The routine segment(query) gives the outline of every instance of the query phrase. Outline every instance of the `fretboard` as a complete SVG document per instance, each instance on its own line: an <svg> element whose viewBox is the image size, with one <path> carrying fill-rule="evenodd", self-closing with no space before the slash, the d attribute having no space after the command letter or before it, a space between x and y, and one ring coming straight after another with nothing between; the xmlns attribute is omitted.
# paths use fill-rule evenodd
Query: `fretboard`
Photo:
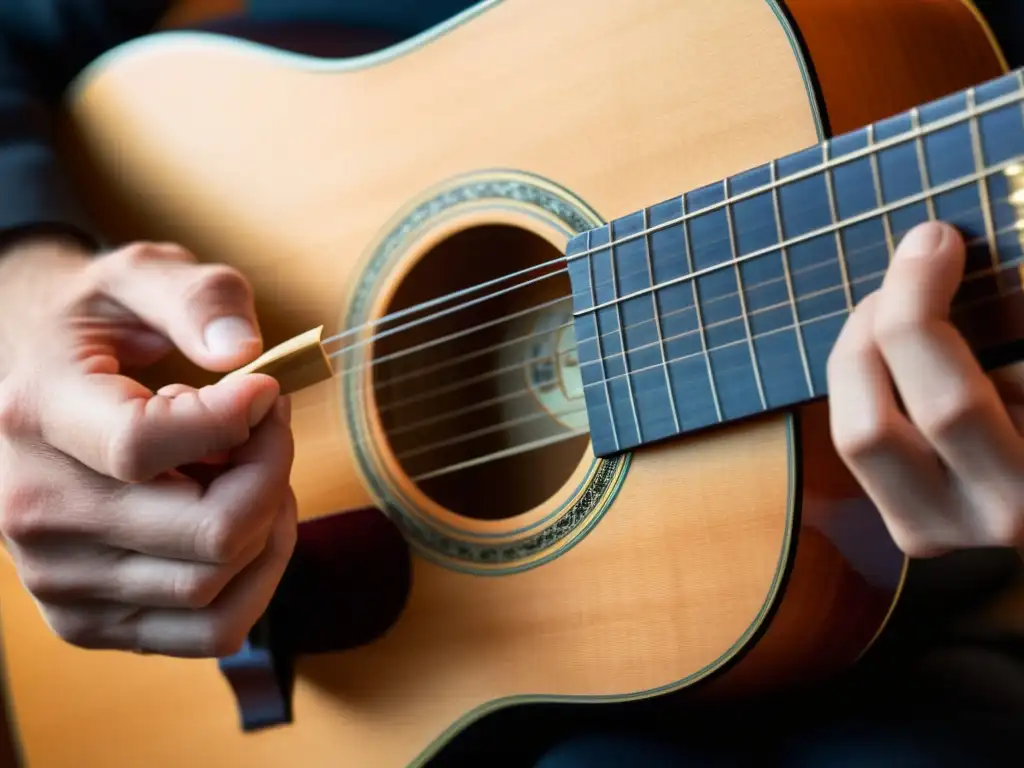
<svg viewBox="0 0 1024 768"><path fill-rule="evenodd" d="M1019 71L614 220L571 239L566 252L572 289L576 336L593 448L601 456L827 396L827 360L850 311L867 295L879 289L896 245L912 227L927 220L943 220L957 227L968 241L968 261L952 316L982 360L994 360L1024 333L1019 307L1024 234L1024 78Z"/></svg>

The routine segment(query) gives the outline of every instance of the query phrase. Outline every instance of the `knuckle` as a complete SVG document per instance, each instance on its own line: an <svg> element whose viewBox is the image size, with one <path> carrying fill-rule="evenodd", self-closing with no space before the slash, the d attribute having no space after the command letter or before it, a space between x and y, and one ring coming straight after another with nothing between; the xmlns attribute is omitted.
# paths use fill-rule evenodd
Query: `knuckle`
<svg viewBox="0 0 1024 768"><path fill-rule="evenodd" d="M1019 547L1024 541L1024 511L1021 504L1011 504L1006 503L996 505L988 510L984 518L984 526L990 546L1012 548Z"/></svg>
<svg viewBox="0 0 1024 768"><path fill-rule="evenodd" d="M237 559L241 553L244 546L244 527L229 514L223 513L204 516L196 531L195 550L201 558L222 564L230 563Z"/></svg>
<svg viewBox="0 0 1024 768"><path fill-rule="evenodd" d="M943 546L918 527L901 524L894 524L890 520L889 531L894 543L900 551L909 557L915 559L920 559L936 557L946 551L946 547Z"/></svg>
<svg viewBox="0 0 1024 768"><path fill-rule="evenodd" d="M216 636L213 651L214 656L219 658L231 656L239 652L243 646L247 636L246 632L235 629L223 631Z"/></svg>
<svg viewBox="0 0 1024 768"><path fill-rule="evenodd" d="M130 269L144 266L154 261L157 257L157 249L154 243L146 241L136 241L110 254L106 257L115 263L119 267Z"/></svg>
<svg viewBox="0 0 1024 768"><path fill-rule="evenodd" d="M148 241L136 241L110 254L109 258L117 262L117 266L129 269L143 267L159 261L174 261L190 263L196 261L191 253L179 245L168 243L159 243Z"/></svg>
<svg viewBox="0 0 1024 768"><path fill-rule="evenodd" d="M45 602L60 597L60 586L51 568L42 567L26 558L19 565L19 575L26 590L38 599Z"/></svg>
<svg viewBox="0 0 1024 768"><path fill-rule="evenodd" d="M914 419L922 433L931 439L948 440L963 429L982 422L989 403L984 393L972 390L966 391L954 391L947 392L944 397L932 399L923 407Z"/></svg>
<svg viewBox="0 0 1024 768"><path fill-rule="evenodd" d="M101 629L94 620L83 614L70 610L49 610L44 612L46 620L52 632L65 642L73 646L85 649L95 649L100 648Z"/></svg>
<svg viewBox="0 0 1024 768"><path fill-rule="evenodd" d="M12 384L6 382L0 389L0 436L14 440L27 438L35 433L35 423L27 397Z"/></svg>
<svg viewBox="0 0 1024 768"><path fill-rule="evenodd" d="M54 508L59 508L59 500L54 490L44 485L33 483L17 483L3 488L0 498L0 526L5 537L15 543L30 544L50 532Z"/></svg>
<svg viewBox="0 0 1024 768"><path fill-rule="evenodd" d="M186 290L186 300L190 302L197 301L210 302L211 297L215 297L217 303L229 304L233 307L243 304L248 304L252 299L252 291L248 281L241 272L227 265L217 264L201 266L198 270L195 278Z"/></svg>
<svg viewBox="0 0 1024 768"><path fill-rule="evenodd" d="M162 259L187 264L196 264L198 261L192 252L178 243L170 242L155 243L155 247Z"/></svg>
<svg viewBox="0 0 1024 768"><path fill-rule="evenodd" d="M201 651L203 655L219 658L227 657L238 653L242 648L248 635L248 629L235 622L225 620L216 616L207 626L205 636L201 641Z"/></svg>
<svg viewBox="0 0 1024 768"><path fill-rule="evenodd" d="M892 450L899 443L899 434L897 424L893 419L882 416L872 418L869 413L865 418L845 420L840 428L835 420L832 421L832 437L833 443L840 457L852 464L859 464L882 453Z"/></svg>
<svg viewBox="0 0 1024 768"><path fill-rule="evenodd" d="M206 608L215 600L219 593L224 580L216 573L212 573L202 569L184 569L176 578L173 588L175 602L188 608L196 610Z"/></svg>

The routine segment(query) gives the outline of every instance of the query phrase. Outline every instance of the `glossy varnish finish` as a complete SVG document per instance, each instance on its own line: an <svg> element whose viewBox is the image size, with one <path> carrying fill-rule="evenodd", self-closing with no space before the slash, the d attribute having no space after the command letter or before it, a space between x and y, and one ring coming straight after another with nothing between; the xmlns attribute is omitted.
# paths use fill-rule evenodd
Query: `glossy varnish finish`
<svg viewBox="0 0 1024 768"><path fill-rule="evenodd" d="M113 238L167 238L244 269L256 286L269 343L326 323L325 336L340 330L374 245L399 210L453 176L489 168L523 169L551 180L607 219L817 142L819 127L799 54L771 2L504 0L406 54L348 72L312 72L276 57L208 40L145 47L92 73L73 101L81 174L99 219ZM302 765L403 766L433 751L448 734L488 708L543 697L632 697L702 679L732 661L721 690L783 682L853 661L881 626L899 582L901 562L871 509L830 451L820 406L795 421L774 417L637 452L611 505L586 536L542 566L494 578L461 573L416 554L405 611L387 634L361 649L300 660L293 725L253 735L240 734L229 691L212 663L77 651L53 639L7 564L0 575L5 660L15 731L29 766L78 765L83 754L98 765ZM374 396L366 397L369 445L353 440L336 381L295 395L296 466L293 479L304 520L375 503L357 453L398 477L386 491L413 499L423 513L484 537L539 524L593 475L590 452L581 444L550 460L565 468L552 496L509 519L457 518L404 477L386 446ZM860 4L873 21L842 28L851 54L917 73L888 94L886 80L822 68L827 108L832 94L858 94L836 114L859 123L996 74L984 33L944 2ZM459 231L493 222L528 229L557 253L568 235L556 222L501 206L463 209L407 246L371 304L378 315L402 297L404 276ZM811 54L832 44L830 14L849 4L799 2L791 5ZM926 46L962 63L957 73L929 71L914 48L879 45L881 29L906 42L925 21L931 30ZM512 259L507 239L496 235L491 244ZM521 474L549 469L526 458Z"/></svg>

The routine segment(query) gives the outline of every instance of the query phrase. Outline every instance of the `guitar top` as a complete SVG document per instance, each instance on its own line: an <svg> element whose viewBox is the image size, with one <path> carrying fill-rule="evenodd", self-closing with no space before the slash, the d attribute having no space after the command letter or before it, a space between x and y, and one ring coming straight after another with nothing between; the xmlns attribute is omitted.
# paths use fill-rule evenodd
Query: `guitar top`
<svg viewBox="0 0 1024 768"><path fill-rule="evenodd" d="M108 242L174 240L206 260L235 265L251 280L270 354L255 366L288 382L296 447L292 479L302 525L292 570L245 654L218 663L82 651L54 638L9 563L0 572L0 617L11 728L25 766L180 766L415 766L455 749L481 718L542 701L592 706L665 696L680 706L831 675L856 663L884 631L902 591L909 563L829 442L824 371L831 347L850 309L881 282L895 243L914 223L944 217L967 230L972 246L961 319L990 366L1013 359L1020 280L1024 123L1020 73L1011 73L978 14L963 0L691 0L487 0L417 38L369 56L327 61L221 35L172 31L134 41L99 58L69 93L61 150ZM152 384L210 379L178 358L148 373ZM518 734L498 747L509 757L527 740Z"/></svg>

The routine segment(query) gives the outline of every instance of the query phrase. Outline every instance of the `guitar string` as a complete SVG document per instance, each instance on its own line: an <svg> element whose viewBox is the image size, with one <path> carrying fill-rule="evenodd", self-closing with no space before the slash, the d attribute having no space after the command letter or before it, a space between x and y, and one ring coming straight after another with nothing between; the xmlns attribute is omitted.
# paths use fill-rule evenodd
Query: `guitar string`
<svg viewBox="0 0 1024 768"><path fill-rule="evenodd" d="M681 218L660 224L589 250L583 253L557 259L497 278L489 282L467 288L384 317L372 323L349 329L322 342L326 345L370 327L393 321L401 316L407 316L428 307L443 303L459 296L479 290L483 287L500 283L513 277L534 272L546 266L551 266L592 253L608 250L619 243L648 235L652 232L677 224L694 217L704 215L716 209L797 180L797 176L789 176L776 182L742 194L728 197L720 203L687 214ZM562 269L459 305L398 328L393 328L330 354L332 359L353 349L371 343L384 337L452 313L544 280L567 271ZM675 284L692 281L711 272L729 268L739 262L786 248L795 243L791 241L777 244L761 252L756 252L715 265L702 272L686 275L673 281L657 284L638 292L606 302L606 306L613 306L646 293ZM922 199L928 199L945 191L976 182L986 176L998 173L1020 162L1015 159L946 185L921 192ZM941 120L924 127L887 140L894 146L911 140L923 134L948 126ZM1003 98L995 100L976 110L967 110L964 114L971 113L971 119L975 115L1021 101L1021 95L1011 99ZM915 199L903 199L894 203L862 214L864 221L886 212L914 204ZM851 153L802 172L808 176L818 173L823 169L858 159L858 153ZM804 234L801 239L810 239L853 225L856 221L845 220L822 230ZM877 152L886 145L881 142L867 148L861 155L866 156ZM403 350L404 354L421 350ZM611 234L611 224L607 224L608 229ZM383 362L379 359L369 364ZM354 372L352 368L344 373ZM443 343L444 339L433 343ZM562 297L559 302L568 300ZM587 311L593 311L603 305ZM368 367L364 365L355 369ZM502 318L494 322L502 322Z"/></svg>
<svg viewBox="0 0 1024 768"><path fill-rule="evenodd" d="M771 183L737 195L727 195L722 201L659 224L624 237L571 256L564 256L513 274L520 274L582 257L658 231L754 196L786 186L793 182L858 159L876 154L883 149L900 145L932 133L976 118L980 115L1020 102L1024 99L1024 74L1018 71L1020 90L1015 93L994 99L981 107L974 106L949 117L930 123L926 126L917 125L908 131L880 142L876 142L861 150L842 155ZM486 283L461 290L400 311L402 317L418 311L428 305L432 306L509 278L500 277ZM325 340L321 344L328 344L357 332L396 319L393 314L342 332ZM611 222L597 229L611 228ZM828 146L830 140L826 141L821 146ZM819 147L808 147L804 151Z"/></svg>
<svg viewBox="0 0 1024 768"><path fill-rule="evenodd" d="M529 274L545 267L569 262L582 257L611 249L620 243L641 237L648 237L652 232L679 224L690 218L707 214L719 208L728 206L743 199L755 196L797 180L800 174L779 180L770 185L752 190L742 195L727 196L721 203L687 214L682 218L646 228L642 231L616 240L613 235L612 224L608 223L609 242L593 248L588 247L584 252L572 254L522 271L517 274ZM624 301L676 284L691 282L706 274L731 267L741 262L755 258L759 255L780 251L796 243L783 242L761 252L756 252L733 259L697 273L692 273L676 280L651 286L641 291L606 302L606 306L620 306ZM510 455L509 451L518 452L534 449L557 440L564 440L577 435L558 435L509 449L473 459L416 476L413 480L423 480L503 456ZM920 196L921 200L929 201L934 197L946 191L973 183L1018 164L1020 160L1014 160L958 180L953 183L923 190ZM875 217L914 204L916 196L865 213L861 219L848 220L812 233L805 234L799 242L810 239L851 226L859 220L866 221ZM874 155L886 146L886 142L881 142L862 151L842 156L802 172L804 176L809 177L821 172L825 169L856 160L860 156ZM956 124L961 120L945 119L930 124L925 128L919 128L901 136L888 140L888 145L895 146L929 133ZM427 322L488 300L493 297L485 296L465 303L461 306L450 307L432 316L420 319L403 327L390 329L383 333L390 335L420 324ZM1021 97L1019 92L1012 98L1003 98L994 100L981 108L970 108L964 112L972 121L977 115L1020 101ZM325 346L342 338L346 338L368 327L375 327L394 321L398 317L397 313L380 319L370 324L357 328L348 329L343 333L324 341ZM563 269L526 281L521 285L509 287L495 293L496 296L506 295L510 292L567 271ZM434 306L480 290L481 286L475 286L434 300L429 305ZM990 273L996 274L1013 267L1014 261L986 270L972 273L964 281L986 276ZM823 320L826 316L804 321L797 320L791 325L758 335L762 336L787 330L803 328L807 323ZM332 359L350 350L373 342L383 337L384 334L376 334L370 338L330 354ZM407 316L423 310L424 304L404 309L402 316ZM626 364L626 373L594 383L600 384L610 380L639 372L629 370ZM997 296L985 299L981 303L1000 300L1004 297L1001 291ZM512 276L504 276L489 282L490 285L499 284ZM682 358L675 358L671 360L665 360L656 367L676 362ZM586 434L590 430L575 430L578 435ZM587 311L595 312L604 305L599 305ZM630 350L625 350L618 355L625 357ZM885 275L884 270L871 276ZM848 309L843 309L836 315L846 313ZM708 354L714 350L709 349L700 354ZM856 281L863 281L866 277L859 277ZM420 451L430 450L430 445ZM824 147L829 146L826 140ZM732 346L729 344L718 347ZM848 280L843 282L848 286Z"/></svg>
<svg viewBox="0 0 1024 768"><path fill-rule="evenodd" d="M773 246L752 251L723 262L662 282L578 311L575 315L591 314L606 308L618 306L625 302L669 287L691 283L701 278L729 268L737 268L741 265L756 258L837 232L860 223L864 223L880 215L887 215L907 206L933 201L935 197L951 192L968 185L977 185L989 176L1003 172L1007 169L1020 167L1024 155L995 165L989 168L928 189L879 208L849 217L843 220L790 238Z"/></svg>
<svg viewBox="0 0 1024 768"><path fill-rule="evenodd" d="M537 355L471 378L389 402L377 409L382 413L468 386L505 373L523 369L534 363L551 360L553 355ZM430 417L392 430L390 434L397 435L465 413L532 393L532 388L524 388L459 409ZM629 349L631 353L689 336L740 320L739 315L701 325L689 331L658 339ZM574 323L570 321L533 334L526 334L507 342L482 348L454 359L461 361L482 355L513 343L519 343L534 336L547 335L554 331L572 327ZM655 322L653 318L623 326L622 331L617 327L599 334L602 340L624 336L626 332ZM748 297L757 291L787 280L785 275L756 283L743 285L743 290ZM834 267L836 262L828 261L789 271L790 277L805 276L814 271ZM721 294L712 298L701 300L702 310L739 295L739 290ZM843 289L843 285L833 285L801 296L798 301L804 301ZM875 243L846 251L849 262L869 251L874 252L876 245L888 243ZM788 300L764 307L760 307L748 313L749 317L788 306L793 303ZM662 320L687 312L696 311L693 304L659 314ZM405 380L420 376L420 368L408 374L387 379L386 384L392 384L399 379ZM600 364L600 360L580 362L580 366ZM953 215L962 215L980 209L972 208L957 212ZM440 363L430 367L436 370L448 367L447 363ZM856 280L874 279L877 275L867 275ZM966 246L970 248L981 243L969 241ZM622 356L615 353L604 358ZM568 302L569 298L562 298L560 303Z"/></svg>
<svg viewBox="0 0 1024 768"><path fill-rule="evenodd" d="M471 458L411 476L412 482L421 482L479 466L483 464L518 455L590 434L589 428L578 428L567 432L531 441L490 453ZM1015 294L1021 296L1019 292L1002 293L971 303L980 304L999 301ZM990 268L992 272L999 272L1024 266L1024 257L1005 264L998 270ZM797 378L804 378L801 371L791 371L782 375ZM694 379L706 380L705 374L694 374ZM836 314L846 313L846 309L842 311ZM797 327L794 323L789 329ZM746 343L745 339L738 343Z"/></svg>
<svg viewBox="0 0 1024 768"><path fill-rule="evenodd" d="M551 334L575 325L571 320L552 327L528 333L439 362L404 373L379 378L374 381L374 388L378 389L412 379L447 368L497 350ZM501 323L503 318L498 318L460 331L376 358L371 364L380 364L413 354ZM566 296L504 316L512 319L570 302L571 296ZM812 271L831 267L833 262L824 262L788 271L789 277L802 276ZM785 274L759 283L744 284L744 289L750 293L788 279ZM648 273L647 259L642 259L643 265L631 271L618 270L620 282L628 278ZM710 306L716 302L739 296L738 290L702 300L702 307ZM984 209L980 205L947 214L947 218L957 217ZM636 329L657 321L652 318L624 326L623 331ZM693 307L683 307L659 314L661 320L689 310ZM621 333L618 327L601 333L596 338L603 340ZM752 227L747 231L776 230L774 224ZM547 354L521 361L525 364L549 359ZM850 250L851 254L873 248L882 243L873 243L861 248ZM708 242L709 247L726 243L726 238L716 238ZM610 279L596 282L595 287L609 286L614 282ZM1009 197L991 199L988 204L1009 202ZM806 212L809 206L801 206L796 210ZM360 364L355 370L364 369L367 364ZM888 250L891 246L887 237L885 244ZM801 296L799 300L805 300L808 296ZM730 318L727 322L742 318ZM644 346L653 346L656 341Z"/></svg>
<svg viewBox="0 0 1024 768"><path fill-rule="evenodd" d="M410 478L414 482L421 482L479 466L483 464L518 455L590 434L588 428L580 428L571 431L527 442L498 451L478 456L414 475ZM1002 293L973 302L967 306L999 301L1013 295L1021 296L1020 291ZM999 269L989 268L992 273L1024 268L1024 257L1002 265ZM785 377L803 378L802 371L790 371L781 375ZM801 327L806 323L792 324L788 328L778 329L769 333ZM694 374L692 379L706 381L706 374ZM832 315L843 314L847 310L842 310ZM745 339L736 343L747 343ZM729 366L724 370L729 370L735 366ZM677 360L665 362L666 365Z"/></svg>
<svg viewBox="0 0 1024 768"><path fill-rule="evenodd" d="M1023 157L1003 162L985 171L970 175L901 200L890 205L881 207L788 239L770 246L728 259L697 271L664 281L574 313L574 317L594 313L601 309L619 306L627 301L670 287L687 284L716 273L733 268L759 257L768 255L823 236L839 232L855 224L868 222L875 217L887 215L904 207L915 204L969 185L975 185L987 176L1002 173L1008 168L1019 166ZM345 354L373 343L385 335L391 335L407 329L408 325L395 328L327 354L332 361ZM377 364L372 360L339 372L335 370L335 375L350 375ZM430 315L415 322L420 325L441 315ZM474 332L474 327L457 332L460 336ZM459 306L446 310L444 314L450 314L459 310ZM489 321L493 326L501 319ZM391 358L403 355L400 351Z"/></svg>
<svg viewBox="0 0 1024 768"><path fill-rule="evenodd" d="M415 448L413 452L397 453L397 459L405 458L496 431L515 424L523 423L538 418L549 418L551 414L544 412L526 417L521 417L463 435ZM848 310L844 309L753 335L752 338L760 338L784 331L802 329L815 322L846 314ZM628 374L634 374L642 371L661 367L695 357L701 357L714 351L747 342L747 338L731 342L708 348L707 353L701 352L676 357L643 369L630 370ZM1024 258L1002 263L998 269L990 267L972 272L963 279L964 284L979 279L996 275L1019 266L1024 262ZM954 306L952 312L959 312L976 304L1000 300L1014 294L1001 292L995 296ZM887 269L856 277L850 284L856 285L885 275ZM967 244L970 248L987 242L984 237L972 238ZM998 230L997 236L1018 230L1017 225ZM586 412L586 407L575 410L563 412L558 415L569 415ZM667 342L698 331L688 331L665 339ZM575 431L563 436L564 440L590 431L584 429L583 432ZM756 312L768 311L779 306L786 306L786 302L775 307L759 308ZM834 286L823 291L841 290L843 286ZM528 450L535 445L529 442L522 450ZM589 386L603 383L603 380L584 385ZM627 374L620 374L609 379L621 378ZM412 479L424 479L424 475L418 475ZM704 373L694 374L704 379ZM622 357L621 353L615 353L614 357ZM502 455L509 455L506 450Z"/></svg>
<svg viewBox="0 0 1024 768"><path fill-rule="evenodd" d="M345 330L322 341L322 345L326 346L395 320L482 289L543 268L560 264L602 251L640 237L644 237L666 228L755 196L781 188L803 178L807 178L863 157L875 155L883 149L898 146L942 129L954 126L995 110L1024 101L1024 70L1017 70L1017 75L1020 86L1016 93L996 98L979 107L973 106L952 116L929 123L880 142L874 142L864 149L838 156L799 172L737 195L727 195L722 201L628 235L582 252L557 258L513 273L430 300ZM401 329L389 329L348 348L370 343L385 333L390 334ZM802 150L806 151L829 145L829 139L822 144ZM611 230L612 222L597 228ZM550 273L546 278L560 273ZM877 215L882 211L876 210L873 215ZM486 300L486 296L474 301Z"/></svg>
<svg viewBox="0 0 1024 768"><path fill-rule="evenodd" d="M872 143L863 150L843 155L739 195L727 195L722 201L618 239L570 256L563 256L444 295L350 328L321 341L323 348L357 334L519 276L605 250L637 238L642 237L765 192L780 188L800 179L866 156L872 156L889 146L897 146L938 130L1024 100L1024 92L1020 91L1013 95L1000 97L980 107L974 107L960 112L956 115L921 126L881 142ZM397 333L567 272L567 267L551 272L391 329L374 334L367 338L328 353L331 359ZM639 295L698 278L709 272L724 269L762 254L753 253L715 265L709 270L651 286L638 292L621 297L589 310L594 311L608 305L620 304ZM914 199L905 199L865 212L854 220L847 220L794 239L795 243L814 238L914 203ZM969 184L1018 164L1018 159L939 187L932 188L921 193L923 199ZM1018 71L1018 78L1024 90L1024 71ZM828 140L817 147L808 147L805 151L829 146ZM781 243L769 250L786 247L790 243ZM598 228L611 230L612 222Z"/></svg>
<svg viewBox="0 0 1024 768"><path fill-rule="evenodd" d="M481 328L491 327L504 322L504 318L497 318L477 326L461 330L367 362L351 366L340 372L335 372L335 376L350 375L384 363L430 349L458 337L463 337ZM490 372L391 402L381 408L382 412L394 409L485 380L489 376L496 376L523 366L550 358L544 355L499 368ZM419 376L421 371L436 371L538 335L543 335L574 324L570 321L559 326L539 332L521 335L516 338L458 356L454 362L435 363L424 370L420 368L393 378L386 378L374 384L374 389L378 390L399 380L406 380ZM602 340L639 328L655 321L648 319L626 325L600 334ZM748 293L759 290L787 278L783 276L756 283L745 283L742 289ZM888 253L888 244L886 240L870 242L859 248L848 251L848 255L861 254L883 245ZM570 297L559 298L513 314L520 316L567 301ZM831 261L788 271L789 276L802 275L813 270L833 266ZM740 295L738 290L702 302L702 307ZM973 206L948 215L957 217L980 210L980 206ZM692 310L692 305L665 313L664 318ZM1009 197L993 198L997 204L1009 201ZM731 317L721 322L732 322L741 318ZM797 303L811 297L802 296L797 298ZM589 361L581 365L595 364L600 361ZM828 290L841 289L841 285ZM643 346L653 346L657 341ZM777 249L785 247L783 243Z"/></svg>
<svg viewBox="0 0 1024 768"><path fill-rule="evenodd" d="M571 416L586 412L586 405L557 413L541 412L513 419L449 438L424 445L396 454L396 458L401 460L499 431L508 427L542 418L557 416ZM628 375L633 375L650 370L656 370L694 358L703 358L713 352L734 346L747 344L748 340L746 336L738 340L711 347L707 350L683 355L641 368L628 370ZM813 323L849 314L846 308L830 313L758 333L753 333L749 337L753 340L792 330L802 330ZM990 267L970 274L963 282L985 277L997 276L1008 269L1014 269L1024 262L1023 257L1015 263L1006 263L997 268ZM952 310L955 314L978 304L1010 297L1013 293L1000 293L995 296L955 305ZM849 281L849 288L884 275L885 269ZM608 378L587 383L583 387L598 386L608 381L624 378L627 374L623 373ZM732 370L747 370L750 366L744 364L725 366L716 375L726 374ZM665 342L673 341L699 331L695 330L665 338ZM770 307L762 308L756 311L767 311L787 306L787 302ZM842 290L843 286L835 286L819 293ZM706 373L693 374L696 379L706 380ZM707 329L735 319L704 326ZM984 238L979 238L972 245L984 244ZM607 357L622 358L622 353L616 353ZM453 418L462 413L453 413Z"/></svg>
<svg viewBox="0 0 1024 768"><path fill-rule="evenodd" d="M906 132L841 155L830 155L830 159L739 194L725 195L722 200L697 210L685 212L672 219L567 256L567 260L575 260L642 237L720 209L734 207L736 203L773 191L857 160L877 156L881 151L899 146L912 140L916 142L927 135L972 121L985 114L1024 101L1024 68L1017 71L1019 90L992 100L981 107L970 107L953 115L935 120L925 125L919 125ZM833 145L840 136L800 150L793 154L812 151L821 152ZM921 107L915 107L906 113L915 123ZM716 186L734 178L719 180L708 186ZM778 162L790 156L785 156L769 162ZM596 229L609 229L610 225L606 224ZM973 94L976 89L972 88L966 93Z"/></svg>
<svg viewBox="0 0 1024 768"><path fill-rule="evenodd" d="M547 336L557 331L573 327L575 323L571 320L554 326L522 335L401 374L386 377L373 381L375 390L445 369L512 345L524 343L532 339ZM755 283L743 283L743 291L748 295L782 282L786 282L787 278L807 276L811 272L836 266L834 262L826 261L790 270L785 274ZM379 358L375 362L380 363L425 350L444 342L453 336L466 335L466 330L453 335L426 342ZM601 340L602 344L612 337L623 336L625 331L637 329L657 322L653 317L602 332L592 338ZM705 309L723 301L740 296L739 290L723 293L701 300L701 308ZM851 256L869 250L873 251L878 245L885 245L888 251L888 240L869 244L856 249L846 249L846 255ZM661 320L694 310L694 304L658 313ZM409 399L389 403L386 410L429 397L433 391L428 391ZM843 289L841 284L807 294L803 294L797 299L798 303L830 291ZM570 297L562 297L535 308L530 308L519 314L525 314L555 305L571 302ZM551 359L551 355L539 355L522 360L515 368ZM704 325L705 329L743 319L739 315ZM977 206L950 213L949 218L962 216L982 209ZM760 312L784 307L787 303L780 303L748 313L750 317ZM629 349L633 352L659 345L659 340ZM626 276L648 272L643 268L626 274ZM582 362L581 365L596 365L600 360ZM493 373L501 373L514 367L509 366ZM500 322L500 318L485 325L490 326ZM999 198L995 202L1005 202L1009 198ZM968 248L978 244L969 242ZM610 280L598 284L610 284ZM412 427L403 427L401 432ZM714 242L725 242L723 238ZM698 333L698 329L687 333ZM524 388L523 393L532 391ZM481 326L475 326L470 332Z"/></svg>

